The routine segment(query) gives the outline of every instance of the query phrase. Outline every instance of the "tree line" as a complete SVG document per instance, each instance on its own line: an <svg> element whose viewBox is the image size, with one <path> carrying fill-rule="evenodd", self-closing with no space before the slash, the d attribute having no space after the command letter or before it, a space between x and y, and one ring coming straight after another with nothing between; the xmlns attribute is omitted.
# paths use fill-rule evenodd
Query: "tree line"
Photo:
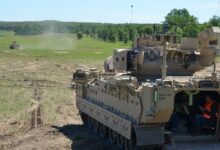
<svg viewBox="0 0 220 150"><path fill-rule="evenodd" d="M0 29L3 30L11 30L15 32L15 35L37 35L48 32L57 33L71 33L76 34L78 39L79 39L83 38L83 34L85 36L89 36L95 39L101 39L105 41L112 41L110 42L122 41L126 43L131 40L132 40L138 35L148 34L152 34L154 32L151 24L121 24L99 23L90 23L70 22L48 21L38 21L36 22L0 22ZM158 23L158 27L162 26Z"/></svg>
<svg viewBox="0 0 220 150"><path fill-rule="evenodd" d="M29 22L31 21L23 22L0 22L0 30L10 30L14 31L16 35L38 35L46 32L61 33L69 33L76 34L78 39L80 39L84 36L89 36L95 39L101 39L105 41L109 41L113 42L120 41L126 43L130 41L134 40L135 37L148 34L164 34L162 33L171 34L176 34L181 37L196 37L197 33L209 27L214 26L220 26L220 17L214 16L207 22L201 24L198 22L198 18L190 14L187 9L173 9L166 15L165 19L162 23L158 24L121 24L99 23L91 23L71 22L49 21L41 21Z"/></svg>

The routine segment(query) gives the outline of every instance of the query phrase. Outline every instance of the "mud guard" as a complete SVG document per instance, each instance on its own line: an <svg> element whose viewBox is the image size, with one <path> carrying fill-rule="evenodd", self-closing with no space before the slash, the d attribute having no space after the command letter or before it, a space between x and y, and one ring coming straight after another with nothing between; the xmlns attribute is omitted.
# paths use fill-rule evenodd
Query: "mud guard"
<svg viewBox="0 0 220 150"><path fill-rule="evenodd" d="M150 145L154 145L163 144L164 142L164 138L163 127L161 126L134 126L134 130L136 135L136 142L137 146Z"/></svg>

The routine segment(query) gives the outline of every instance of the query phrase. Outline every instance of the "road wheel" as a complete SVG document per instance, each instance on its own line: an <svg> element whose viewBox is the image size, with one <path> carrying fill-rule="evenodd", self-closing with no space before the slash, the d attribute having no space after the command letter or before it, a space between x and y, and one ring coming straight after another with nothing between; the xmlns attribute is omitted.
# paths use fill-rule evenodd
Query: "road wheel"
<svg viewBox="0 0 220 150"><path fill-rule="evenodd" d="M93 128L94 132L98 133L99 132L99 128L100 124L98 121L94 120Z"/></svg>
<svg viewBox="0 0 220 150"><path fill-rule="evenodd" d="M111 143L116 143L116 141L117 133L114 131L110 129L109 132L109 139Z"/></svg>
<svg viewBox="0 0 220 150"><path fill-rule="evenodd" d="M124 147L125 139L124 137L119 134L117 134L117 146L122 149Z"/></svg>
<svg viewBox="0 0 220 150"><path fill-rule="evenodd" d="M124 149L127 150L132 150L132 148L130 144L130 140L126 139L125 138L125 142Z"/></svg>
<svg viewBox="0 0 220 150"><path fill-rule="evenodd" d="M127 150L131 150L135 149L136 143L136 138L133 136L132 135L130 140L126 139L125 138L124 149Z"/></svg>
<svg viewBox="0 0 220 150"><path fill-rule="evenodd" d="M89 129L92 129L93 127L93 119L92 118L88 116L87 122Z"/></svg>
<svg viewBox="0 0 220 150"><path fill-rule="evenodd" d="M99 132L101 137L106 138L107 137L108 129L105 125L101 124L100 124L99 128Z"/></svg>

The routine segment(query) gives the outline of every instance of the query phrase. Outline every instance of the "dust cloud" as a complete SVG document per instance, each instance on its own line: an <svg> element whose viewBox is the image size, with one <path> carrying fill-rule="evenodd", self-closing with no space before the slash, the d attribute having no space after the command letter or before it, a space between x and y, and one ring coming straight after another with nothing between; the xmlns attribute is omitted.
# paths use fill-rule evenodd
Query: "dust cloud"
<svg viewBox="0 0 220 150"><path fill-rule="evenodd" d="M22 44L22 49L31 50L62 50L66 51L73 50L74 48L75 42L75 38L74 34L70 33L68 30L64 33L57 33L56 31L57 29L58 28L53 25L50 25L41 35L31 36L26 36L24 42L26 43Z"/></svg>

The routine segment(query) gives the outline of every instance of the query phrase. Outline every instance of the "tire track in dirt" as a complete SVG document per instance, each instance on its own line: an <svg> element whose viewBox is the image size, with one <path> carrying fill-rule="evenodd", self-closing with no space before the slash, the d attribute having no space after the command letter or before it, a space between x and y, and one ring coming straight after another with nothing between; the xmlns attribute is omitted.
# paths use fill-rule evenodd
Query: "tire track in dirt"
<svg viewBox="0 0 220 150"><path fill-rule="evenodd" d="M31 112L30 129L38 128L42 126L43 125L42 112L42 106L41 102L43 94L43 93L40 87L38 82L33 80L32 82L33 88L33 95L32 100L34 105L31 108Z"/></svg>
<svg viewBox="0 0 220 150"><path fill-rule="evenodd" d="M0 86L13 87L31 88L33 88L35 82L36 83L38 84L38 87L43 87L47 88L47 87L51 88L49 87L63 88L67 88L71 87L71 85L67 86L67 84L63 82L59 82L48 80L41 80L25 79L21 80L17 79L18 80L14 80L7 78L1 78L0 76L0 81L5 81L9 83L3 84L1 82Z"/></svg>

